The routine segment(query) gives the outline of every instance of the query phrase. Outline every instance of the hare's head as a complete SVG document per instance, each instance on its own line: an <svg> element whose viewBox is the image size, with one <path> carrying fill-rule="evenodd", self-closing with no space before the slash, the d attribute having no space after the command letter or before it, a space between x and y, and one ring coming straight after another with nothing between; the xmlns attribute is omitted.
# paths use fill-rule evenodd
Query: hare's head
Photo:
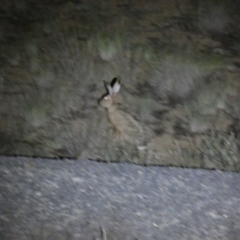
<svg viewBox="0 0 240 240"><path fill-rule="evenodd" d="M112 107L115 103L115 99L116 95L119 91L121 86L120 83L120 79L116 78L114 78L111 82L110 84L106 83L105 82L105 86L107 89L108 93L103 96L99 103L100 103L101 106L107 108Z"/></svg>

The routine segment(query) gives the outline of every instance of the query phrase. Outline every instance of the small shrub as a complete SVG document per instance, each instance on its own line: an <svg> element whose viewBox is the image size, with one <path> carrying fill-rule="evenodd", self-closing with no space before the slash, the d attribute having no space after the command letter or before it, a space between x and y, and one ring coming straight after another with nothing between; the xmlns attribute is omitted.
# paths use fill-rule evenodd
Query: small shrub
<svg viewBox="0 0 240 240"><path fill-rule="evenodd" d="M101 33L89 40L88 44L88 48L89 54L95 56L96 59L101 59L105 70L104 77L110 78L113 76L121 76L124 83L129 88L134 91L134 86L146 77L146 69L148 69L152 58L154 54L152 52L150 48L146 48L139 46L134 46L129 43L129 37L126 29L122 29L121 32L113 33L107 33L105 32Z"/></svg>
<svg viewBox="0 0 240 240"><path fill-rule="evenodd" d="M89 49L92 49L90 48L95 47L102 60L107 61L109 61L113 59L117 54L123 50L124 44L124 35L120 33L116 33L109 35L111 36L101 33L97 35L97 37L90 41L89 42Z"/></svg>

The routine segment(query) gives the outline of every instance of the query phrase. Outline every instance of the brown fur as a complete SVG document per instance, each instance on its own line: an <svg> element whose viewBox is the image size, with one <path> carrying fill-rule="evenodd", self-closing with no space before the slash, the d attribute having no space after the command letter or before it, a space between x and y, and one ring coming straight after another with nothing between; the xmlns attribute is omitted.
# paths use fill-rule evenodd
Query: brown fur
<svg viewBox="0 0 240 240"><path fill-rule="evenodd" d="M124 141L133 142L137 143L139 139L139 137L142 137L143 133L142 128L138 122L129 114L124 111L119 109L115 101L116 94L117 94L120 89L120 81L115 78L114 78L112 82L112 83L107 85L108 93L108 94L103 97L100 101L100 105L105 108L107 109L108 117L108 118L114 129L115 136L117 140ZM113 83L114 80L114 85Z"/></svg>

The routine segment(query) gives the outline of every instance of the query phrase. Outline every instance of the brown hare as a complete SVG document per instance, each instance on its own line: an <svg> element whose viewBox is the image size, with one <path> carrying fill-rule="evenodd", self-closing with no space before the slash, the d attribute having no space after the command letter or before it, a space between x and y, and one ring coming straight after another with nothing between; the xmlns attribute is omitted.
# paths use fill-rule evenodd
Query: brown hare
<svg viewBox="0 0 240 240"><path fill-rule="evenodd" d="M100 105L105 108L107 109L108 117L108 118L114 129L115 139L116 140L125 141L137 144L138 145L142 139L143 137L143 130L141 126L131 115L120 109L119 108L116 99L117 94L121 88L121 84L120 79L116 78L114 78L109 85L108 83L105 84L107 89L108 93L104 95L100 101Z"/></svg>

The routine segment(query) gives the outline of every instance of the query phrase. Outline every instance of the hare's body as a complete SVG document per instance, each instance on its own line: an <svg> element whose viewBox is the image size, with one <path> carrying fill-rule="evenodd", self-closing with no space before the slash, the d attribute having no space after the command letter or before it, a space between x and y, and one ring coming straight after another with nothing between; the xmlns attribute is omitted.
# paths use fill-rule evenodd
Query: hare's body
<svg viewBox="0 0 240 240"><path fill-rule="evenodd" d="M125 140L133 142L137 142L141 136L142 135L142 131L141 127L137 121L129 114L123 111L116 108L112 109L108 109L108 116L109 120L113 126L116 134L119 139L119 136L121 140Z"/></svg>
<svg viewBox="0 0 240 240"><path fill-rule="evenodd" d="M124 111L119 109L115 101L115 96L120 89L120 81L115 78L112 82L111 85L107 84L108 94L103 97L100 102L101 106L106 108L108 113L108 117L110 122L114 128L115 134L118 140L138 143L143 134L142 128L138 122L129 114Z"/></svg>

